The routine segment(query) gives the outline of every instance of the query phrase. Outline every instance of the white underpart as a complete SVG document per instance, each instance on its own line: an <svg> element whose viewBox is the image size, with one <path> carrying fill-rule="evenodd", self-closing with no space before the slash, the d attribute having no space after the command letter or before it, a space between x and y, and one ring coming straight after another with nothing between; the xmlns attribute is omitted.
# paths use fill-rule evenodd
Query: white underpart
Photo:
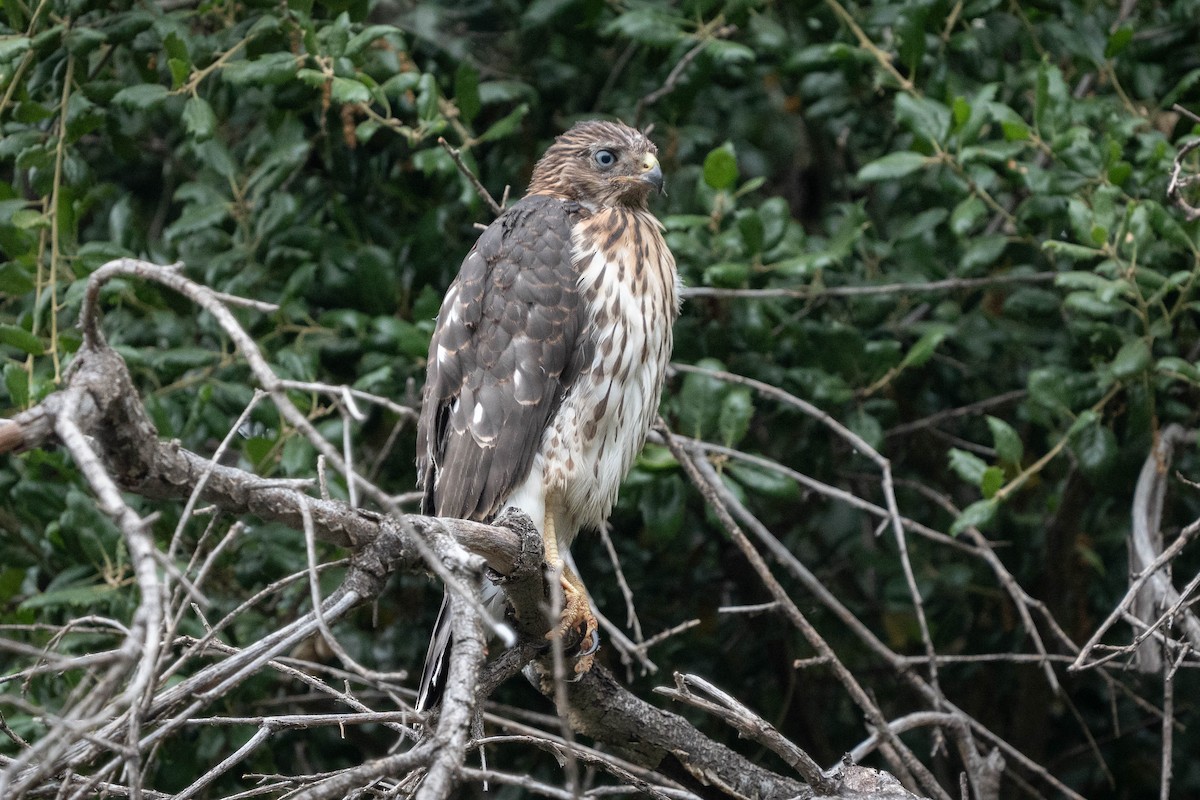
<svg viewBox="0 0 1200 800"><path fill-rule="evenodd" d="M580 287L584 297L592 298L587 309L588 323L582 335L592 337L596 352L591 364L575 381L543 437L542 445L527 478L510 497L506 505L526 512L540 530L544 530L547 486L553 490L562 506L554 524L560 548L565 551L581 528L598 528L610 514L621 484L643 444L647 432L657 412L665 372L671 349L671 327L677 310L678 280L657 221L646 212L632 212L650 258L638 270L637 253L624 246L603 253L585 245L598 237L583 235L584 225L605 229L605 209L573 231L575 263L580 267ZM661 310L657 326L646 319L649 308ZM596 415L596 406L607 397L604 413ZM595 320L606 315L608 324L600 328ZM604 339L612 337L613 343L605 353ZM595 431L588 431L588 423L596 420ZM662 263L661 273L654 265Z"/></svg>

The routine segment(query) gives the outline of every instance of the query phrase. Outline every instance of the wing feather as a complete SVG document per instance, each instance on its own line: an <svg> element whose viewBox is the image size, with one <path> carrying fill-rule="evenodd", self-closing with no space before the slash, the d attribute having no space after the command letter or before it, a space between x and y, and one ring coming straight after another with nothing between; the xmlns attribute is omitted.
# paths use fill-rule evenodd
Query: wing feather
<svg viewBox="0 0 1200 800"><path fill-rule="evenodd" d="M427 378L417 436L418 468L425 494L425 512L445 516L485 520L499 511L508 495L528 475L548 424L582 365L591 362L590 345L583 334L585 305L580 295L578 270L572 259L571 229L584 212L577 204L546 196L529 196L518 202L486 229L465 261L442 306L430 345Z"/></svg>

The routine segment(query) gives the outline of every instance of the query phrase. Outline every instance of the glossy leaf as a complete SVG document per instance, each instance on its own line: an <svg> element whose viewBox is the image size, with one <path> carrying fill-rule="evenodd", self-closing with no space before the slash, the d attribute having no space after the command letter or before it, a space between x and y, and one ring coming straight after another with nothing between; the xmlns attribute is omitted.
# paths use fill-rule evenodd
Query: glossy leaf
<svg viewBox="0 0 1200 800"><path fill-rule="evenodd" d="M957 517L951 525L949 530L950 536L957 536L968 528L985 528L994 518L998 509L998 503L993 499L982 499L971 504Z"/></svg>
<svg viewBox="0 0 1200 800"><path fill-rule="evenodd" d="M993 443L997 456L1002 463L1017 466L1021 464L1024 453L1024 444L1015 429L1005 421L993 416L988 415L985 419L992 435Z"/></svg>
<svg viewBox="0 0 1200 800"><path fill-rule="evenodd" d="M896 152L884 156L864 166L858 173L858 179L867 182L896 179L910 174L926 166L929 162L928 158L918 153L908 152Z"/></svg>
<svg viewBox="0 0 1200 800"><path fill-rule="evenodd" d="M727 147L720 147L709 152L704 161L703 172L705 183L711 188L720 190L732 188L738 177L738 171L736 159L731 148Z"/></svg>

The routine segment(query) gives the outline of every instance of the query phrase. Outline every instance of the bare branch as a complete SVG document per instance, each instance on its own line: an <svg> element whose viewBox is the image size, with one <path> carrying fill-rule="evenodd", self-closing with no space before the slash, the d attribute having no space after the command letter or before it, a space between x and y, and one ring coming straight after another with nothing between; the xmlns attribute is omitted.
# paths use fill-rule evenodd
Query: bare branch
<svg viewBox="0 0 1200 800"><path fill-rule="evenodd" d="M898 283L854 286L816 286L809 288L786 288L742 289L696 286L684 288L680 295L686 299L699 298L734 299L770 299L775 298L808 299L836 297L855 297L881 295L891 296L920 293L965 290L1015 283L1042 283L1055 281L1057 274L1051 272L996 275L978 278L951 278L928 282Z"/></svg>
<svg viewBox="0 0 1200 800"><path fill-rule="evenodd" d="M781 610L817 652L828 660L829 665L852 699L864 712L869 720L882 730L886 726L882 712L854 676L836 656L830 647L811 624L776 580L759 553L754 549L728 512L724 503L713 488L721 482L704 457L694 458L675 442L667 431L668 445L690 479L702 493L732 539L749 561L765 587L781 605ZM923 788L939 800L949 800L948 796L935 779L908 748L893 737L889 742L905 768L917 776ZM665 427L660 419L660 428Z"/></svg>
<svg viewBox="0 0 1200 800"><path fill-rule="evenodd" d="M1089 659L1104 634L1128 612L1133 619L1148 624L1159 616L1159 610L1178 609L1178 614L1171 613L1192 650L1200 650L1200 620L1192 610L1184 607L1182 597L1163 570L1200 529L1200 522L1188 526L1170 546L1164 550L1159 529L1167 476L1175 445L1194 436L1180 426L1172 424L1160 431L1158 440L1144 463L1135 489L1130 540L1130 571L1133 579L1125 596L1093 634L1078 654L1070 669L1081 670L1097 666L1123 654L1135 653L1138 665L1145 671L1161 671L1163 663L1158 654L1158 643L1144 641L1168 618L1167 613L1143 634L1139 634L1130 645L1117 648L1101 659Z"/></svg>
<svg viewBox="0 0 1200 800"><path fill-rule="evenodd" d="M835 793L838 788L837 780L823 772L815 761L804 751L783 737L767 722L731 696L707 681L694 675L686 675L678 672L674 674L675 688L659 687L656 691L678 701L691 705L716 715L731 725L743 735L775 752L800 773L809 787L815 790L818 796L827 796Z"/></svg>
<svg viewBox="0 0 1200 800"><path fill-rule="evenodd" d="M639 100L634 111L634 127L641 127L645 109L655 104L664 97L675 90L687 68L704 49L714 40L727 38L737 32L737 26L717 23L717 27L710 29L702 29L697 35L700 41L685 53L671 70L662 85Z"/></svg>
<svg viewBox="0 0 1200 800"><path fill-rule="evenodd" d="M443 137L438 137L438 143L449 155L459 170L469 181L480 198L484 200L495 217L499 217L503 213L504 209L502 205L497 203L473 172L467 166L463 160L460 150L451 146Z"/></svg>
<svg viewBox="0 0 1200 800"><path fill-rule="evenodd" d="M1188 142L1180 147L1174 159L1172 171L1166 193L1168 199L1179 208L1189 222L1200 219L1200 210L1184 195L1195 185L1200 182L1200 174L1195 173L1184 175L1184 160L1200 146L1200 138ZM1196 120L1196 115L1189 110L1175 103L1172 110Z"/></svg>

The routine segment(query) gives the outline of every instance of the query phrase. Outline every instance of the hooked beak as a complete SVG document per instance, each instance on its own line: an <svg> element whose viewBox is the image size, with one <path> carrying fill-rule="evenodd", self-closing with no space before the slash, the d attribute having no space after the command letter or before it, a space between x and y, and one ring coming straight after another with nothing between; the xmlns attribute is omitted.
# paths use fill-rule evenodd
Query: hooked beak
<svg viewBox="0 0 1200 800"><path fill-rule="evenodd" d="M661 194L665 193L664 190L664 176L660 165L656 157L652 154L647 153L643 161L640 179L648 183Z"/></svg>

